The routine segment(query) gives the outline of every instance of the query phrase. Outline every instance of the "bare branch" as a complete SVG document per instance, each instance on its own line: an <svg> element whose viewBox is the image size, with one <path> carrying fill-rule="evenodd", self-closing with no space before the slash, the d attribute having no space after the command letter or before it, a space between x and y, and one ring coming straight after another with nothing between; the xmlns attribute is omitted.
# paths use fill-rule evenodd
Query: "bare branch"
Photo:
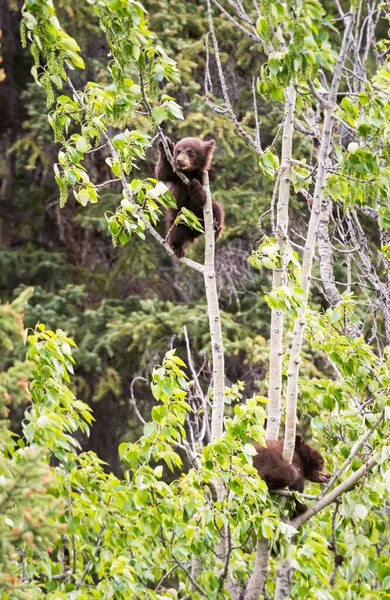
<svg viewBox="0 0 390 600"><path fill-rule="evenodd" d="M142 416L138 409L136 401L134 394L134 385L137 380L140 380L146 382L148 381L144 378L140 376L136 376L132 381L130 386L131 402L132 404L136 415L141 424L145 425L146 423L145 419Z"/></svg>
<svg viewBox="0 0 390 600"><path fill-rule="evenodd" d="M173 553L172 552L172 557L173 559L176 563L178 567L182 569L189 579L194 589L196 589L201 593L203 598L207 598L207 594L203 589L196 581L192 576L189 570L177 559Z"/></svg>
<svg viewBox="0 0 390 600"><path fill-rule="evenodd" d="M221 13L225 15L228 20L236 27L246 35L253 40L259 43L263 43L261 38L260 38L255 29L255 33L249 30L234 19L226 9L216 0L211 0Z"/></svg>
<svg viewBox="0 0 390 600"><path fill-rule="evenodd" d="M218 73L222 90L223 97L227 112L236 128L243 137L257 150L256 142L254 138L243 128L234 112L227 89L226 82L220 58L219 48L217 39L214 28L211 7L211 0L207 0L208 14L209 27L212 39Z"/></svg>

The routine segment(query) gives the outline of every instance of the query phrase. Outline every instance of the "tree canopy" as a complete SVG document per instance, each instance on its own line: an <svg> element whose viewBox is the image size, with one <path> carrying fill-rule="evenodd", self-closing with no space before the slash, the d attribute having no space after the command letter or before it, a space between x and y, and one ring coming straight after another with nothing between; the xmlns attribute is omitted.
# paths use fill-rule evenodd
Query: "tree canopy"
<svg viewBox="0 0 390 600"><path fill-rule="evenodd" d="M264 600L390 598L389 536L390 246L390 72L387 4L372 0L334 1L204 0L194 3L124 0L62 0L0 0L1 59L0 78L1 123L0 250L0 586L5 600L51 598ZM178 260L164 231L164 214L177 203L166 183L155 179L156 147L160 143L175 174L188 183L171 154L169 141L191 136L218 142L212 166L202 181L206 199L202 221L184 207L176 221L205 231L198 242ZM332 476L326 485L307 484L304 493L284 489L270 492L253 466L254 442L284 438L283 460L292 463L297 432L321 452ZM223 203L227 219L221 242L214 243L211 197ZM296 502L305 502L307 510L297 515Z"/></svg>

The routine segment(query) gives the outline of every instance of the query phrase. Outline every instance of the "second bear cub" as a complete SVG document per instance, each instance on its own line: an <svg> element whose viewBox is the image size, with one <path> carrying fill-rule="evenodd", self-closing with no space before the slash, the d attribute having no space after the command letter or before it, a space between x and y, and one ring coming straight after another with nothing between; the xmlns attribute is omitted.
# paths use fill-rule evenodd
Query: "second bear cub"
<svg viewBox="0 0 390 600"><path fill-rule="evenodd" d="M296 438L294 454L292 463L289 464L283 461L283 448L284 440L266 440L267 447L262 446L256 443L254 445L258 453L253 457L253 465L257 470L260 476L265 482L270 490L275 490L285 488L303 493L306 480L318 483L325 483L330 479L331 475L324 467L324 460L320 452L307 444L302 436L297 435ZM296 514L304 512L307 508L304 504L296 503Z"/></svg>
<svg viewBox="0 0 390 600"><path fill-rule="evenodd" d="M167 139L176 167L186 175L190 181L188 187L173 170L167 158L161 140L158 145L158 161L156 167L156 178L167 184L176 201L177 209L168 209L166 217L168 241L177 257L183 257L186 249L201 233L182 224L174 225L173 224L180 210L184 207L190 210L196 215L203 227L203 207L206 200L206 196L202 186L202 175L204 171L209 170L215 145L215 140L207 141L192 137L183 139L174 145L172 141ZM214 228L217 239L223 230L224 216L223 207L219 202L212 201Z"/></svg>

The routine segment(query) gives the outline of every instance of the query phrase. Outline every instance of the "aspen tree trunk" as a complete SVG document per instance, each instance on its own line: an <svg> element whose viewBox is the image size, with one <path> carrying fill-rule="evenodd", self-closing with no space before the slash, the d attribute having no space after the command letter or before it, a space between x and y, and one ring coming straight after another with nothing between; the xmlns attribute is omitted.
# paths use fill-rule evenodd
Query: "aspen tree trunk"
<svg viewBox="0 0 390 600"><path fill-rule="evenodd" d="M337 92L348 47L351 40L351 33L354 17L354 12L352 7L347 18L341 50L337 60L330 91L329 100L324 109L324 117L323 130L318 161L318 172L314 192L312 209L303 256L301 287L304 292L303 304L294 323L289 365L287 374L288 378L286 405L286 425L283 454L283 458L288 464L292 462L295 445L299 366L305 323L305 314L308 300L316 237L320 217L327 174L326 168L331 146L333 123L334 119L333 115L337 102Z"/></svg>
<svg viewBox="0 0 390 600"><path fill-rule="evenodd" d="M283 453L283 458L288 464L292 462L295 446L299 367L305 324L305 314L308 301L312 266L316 239L323 203L327 203L324 193L327 174L328 157L331 149L332 132L334 118L333 114L337 103L337 93L344 63L350 41L355 12L351 6L347 17L341 50L336 63L328 101L324 107L324 117L323 130L318 160L318 169L314 192L312 209L303 256L301 280L301 287L304 292L303 304L294 323L293 333L288 370L288 377L286 407L286 424ZM291 560L283 560L279 566L277 576L274 600L287 600L290 595L293 571Z"/></svg>
<svg viewBox="0 0 390 600"><path fill-rule="evenodd" d="M212 350L213 386L214 390L213 399L213 404L211 420L211 442L215 442L216 438L223 434L224 398L224 357L220 316L214 264L215 246L215 234L213 224L213 220L212 203L209 182L208 172L203 172L203 187L206 194L206 202L204 208L205 250L204 275L205 287L207 301Z"/></svg>
<svg viewBox="0 0 390 600"><path fill-rule="evenodd" d="M276 236L282 258L282 264L280 268L273 271L273 289L278 288L285 283L285 273L283 256L288 238L288 217L290 190L290 178L296 95L295 85L291 83L286 92L286 101L282 142L282 152L280 170L280 178L277 211ZM278 439L281 417L282 360L283 356L283 324L284 320L283 313L280 309L272 309L271 314L270 358L269 369L269 385L267 413L266 439ZM244 600L257 600L262 591L265 584L268 569L269 555L269 545L266 539L257 539L256 554L254 568L245 592Z"/></svg>
<svg viewBox="0 0 390 600"><path fill-rule="evenodd" d="M270 553L268 540L264 539L258 539L256 547L256 553L254 567L245 592L243 600L258 600L258 599L262 592L264 587L268 571L269 553Z"/></svg>
<svg viewBox="0 0 390 600"><path fill-rule="evenodd" d="M288 238L288 230L290 186L290 178L296 95L295 85L291 83L286 92L286 102L282 142L282 154L281 159L279 192L277 206L277 212L276 235L282 257L284 253L286 242ZM269 390L268 395L266 439L278 439L281 416L282 361L283 357L283 312L279 309L272 309L271 316L270 354L269 371ZM285 276L283 257L281 268L273 270L273 289L277 288L285 283Z"/></svg>

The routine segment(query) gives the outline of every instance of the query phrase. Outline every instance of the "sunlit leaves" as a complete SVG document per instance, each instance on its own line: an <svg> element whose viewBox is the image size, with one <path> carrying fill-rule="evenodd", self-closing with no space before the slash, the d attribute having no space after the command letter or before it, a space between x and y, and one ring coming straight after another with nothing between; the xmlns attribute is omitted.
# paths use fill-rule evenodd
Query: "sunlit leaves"
<svg viewBox="0 0 390 600"><path fill-rule="evenodd" d="M170 95L159 92L158 83L164 81L179 81L176 64L156 41L152 33L148 28L146 12L142 4L134 0L91 0L89 3L97 15L111 51L112 60L107 68L113 79L110 85L89 81L84 91L76 91L68 80L74 98L63 94L58 97L55 111L48 117L55 134L55 141L61 143L58 163L55 168L55 178L60 190L60 205L64 206L68 198L69 189L73 189L74 198L84 206L98 201L97 187L90 181L84 162L85 153L93 151L109 126L123 130L112 136L111 152L106 161L116 178L121 179L125 189L124 178L132 172L145 157L145 150L150 144L150 136L140 130L125 128L147 103L152 105L149 129L165 120L183 119L181 108ZM35 60L34 77L46 89L49 105L55 100L52 82L59 88L67 77L65 66L83 68L84 64L77 43L62 30L52 3L42 0L30 1L25 4L23 21ZM172 200L167 193L148 196L144 205L141 192L137 195L135 219L130 216L128 204L118 209L115 215L109 217L109 226L115 242L126 243L134 232L144 238L145 224L141 215L156 223L160 213L158 204L172 205ZM78 131L69 137L69 131L76 127ZM158 105L152 106L159 95ZM138 82L128 76L131 72ZM165 195L166 204L161 199Z"/></svg>
<svg viewBox="0 0 390 600"><path fill-rule="evenodd" d="M270 150L266 150L259 158L259 166L262 173L271 179L274 179L276 170L279 168L279 160L277 155Z"/></svg>
<svg viewBox="0 0 390 600"><path fill-rule="evenodd" d="M139 217L138 209L142 207L143 215L155 225L162 213L162 208L171 207L176 207L176 203L174 198L166 186L161 182L156 182L156 180L150 178L143 181L142 180L134 179L129 186L130 197L125 193L120 206L115 213L107 212L105 216L115 243L119 242L123 245L129 242L133 234L135 234L144 240L146 225ZM116 142L122 144L123 139ZM114 172L115 167L112 167Z"/></svg>
<svg viewBox="0 0 390 600"><path fill-rule="evenodd" d="M257 84L259 93L265 97L268 101L283 100L283 91L290 84L291 80L300 81L315 77L320 65L330 70L334 62L334 57L328 39L329 20L325 19L325 12L321 3L316 0L309 0L293 6L288 2L263 2L262 13L255 24L258 33L264 42L264 48L268 49L268 61L262 69Z"/></svg>

